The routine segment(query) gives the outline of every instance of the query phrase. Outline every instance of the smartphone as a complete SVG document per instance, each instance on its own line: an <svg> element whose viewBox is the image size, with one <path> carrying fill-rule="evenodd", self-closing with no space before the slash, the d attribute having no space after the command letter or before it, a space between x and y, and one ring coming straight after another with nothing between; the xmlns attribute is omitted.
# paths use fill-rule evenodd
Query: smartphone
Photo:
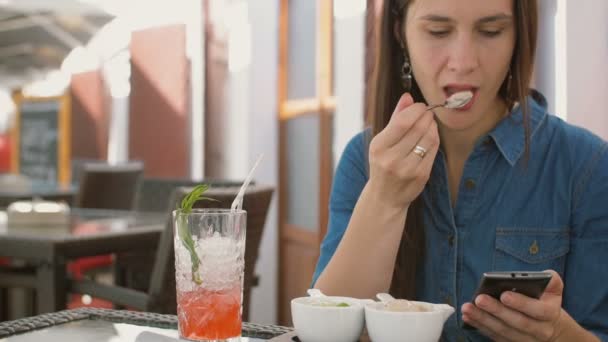
<svg viewBox="0 0 608 342"><path fill-rule="evenodd" d="M538 299L545 290L552 276L550 272L488 272L483 274L480 284L473 297L471 303L474 303L475 298L481 294L486 294L498 300L503 292L508 291L517 292L532 298ZM462 328L466 329L475 329L475 328L463 322Z"/></svg>

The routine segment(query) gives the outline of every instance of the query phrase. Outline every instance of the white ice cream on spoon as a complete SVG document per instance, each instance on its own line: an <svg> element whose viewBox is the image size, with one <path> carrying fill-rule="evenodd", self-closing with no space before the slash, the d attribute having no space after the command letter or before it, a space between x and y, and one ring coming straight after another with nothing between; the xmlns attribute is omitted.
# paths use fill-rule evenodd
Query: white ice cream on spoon
<svg viewBox="0 0 608 342"><path fill-rule="evenodd" d="M474 95L472 91L468 90L464 91L457 92L449 96L444 103L430 106L426 110L430 110L434 109L438 107L442 107L450 109L455 109L462 108L470 102Z"/></svg>
<svg viewBox="0 0 608 342"><path fill-rule="evenodd" d="M443 107L453 109L461 108L468 104L469 102L473 97L473 92L469 90L465 91L456 92L449 97L448 98L445 103Z"/></svg>

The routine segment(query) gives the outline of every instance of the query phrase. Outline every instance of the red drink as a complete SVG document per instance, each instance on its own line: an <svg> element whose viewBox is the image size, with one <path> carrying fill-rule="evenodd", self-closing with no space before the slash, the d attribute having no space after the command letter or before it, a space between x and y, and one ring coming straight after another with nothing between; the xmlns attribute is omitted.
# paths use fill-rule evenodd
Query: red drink
<svg viewBox="0 0 608 342"><path fill-rule="evenodd" d="M185 338L195 340L215 340L228 339L241 335L241 286L237 286L225 290L215 291L199 287L190 292L177 292L178 316L180 335Z"/></svg>
<svg viewBox="0 0 608 342"><path fill-rule="evenodd" d="M190 213L182 214L178 211L174 211L174 220L175 234L174 238L177 304L177 312L179 327L180 338L196 341L217 342L235 342L241 340L242 287L244 274L244 261L246 218L246 212L218 209L195 209Z"/></svg>

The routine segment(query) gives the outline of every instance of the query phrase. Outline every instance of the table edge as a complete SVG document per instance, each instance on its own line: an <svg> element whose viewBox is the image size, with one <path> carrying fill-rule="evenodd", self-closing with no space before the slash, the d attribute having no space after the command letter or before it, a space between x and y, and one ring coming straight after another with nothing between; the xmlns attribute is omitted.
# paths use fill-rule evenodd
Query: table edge
<svg viewBox="0 0 608 342"><path fill-rule="evenodd" d="M159 328L170 329L177 329L177 316L164 314L123 310L118 310L95 308L80 308L76 309L66 310L29 317L10 321L0 322L0 338L5 338L11 336L62 324L86 319L107 321L115 323L122 323ZM269 339L294 330L291 328L274 325L266 325L244 322L243 325L243 336L264 339Z"/></svg>

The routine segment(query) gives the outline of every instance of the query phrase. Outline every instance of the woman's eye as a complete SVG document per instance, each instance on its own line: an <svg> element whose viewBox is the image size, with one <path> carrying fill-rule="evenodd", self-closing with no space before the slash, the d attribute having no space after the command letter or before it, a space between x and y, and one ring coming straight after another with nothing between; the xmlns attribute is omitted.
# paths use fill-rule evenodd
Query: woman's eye
<svg viewBox="0 0 608 342"><path fill-rule="evenodd" d="M432 36L439 37L443 37L447 36L450 32L451 31L445 30L430 30L429 32Z"/></svg>
<svg viewBox="0 0 608 342"><path fill-rule="evenodd" d="M502 32L502 30L481 30L481 34L487 37L495 37L501 34Z"/></svg>

